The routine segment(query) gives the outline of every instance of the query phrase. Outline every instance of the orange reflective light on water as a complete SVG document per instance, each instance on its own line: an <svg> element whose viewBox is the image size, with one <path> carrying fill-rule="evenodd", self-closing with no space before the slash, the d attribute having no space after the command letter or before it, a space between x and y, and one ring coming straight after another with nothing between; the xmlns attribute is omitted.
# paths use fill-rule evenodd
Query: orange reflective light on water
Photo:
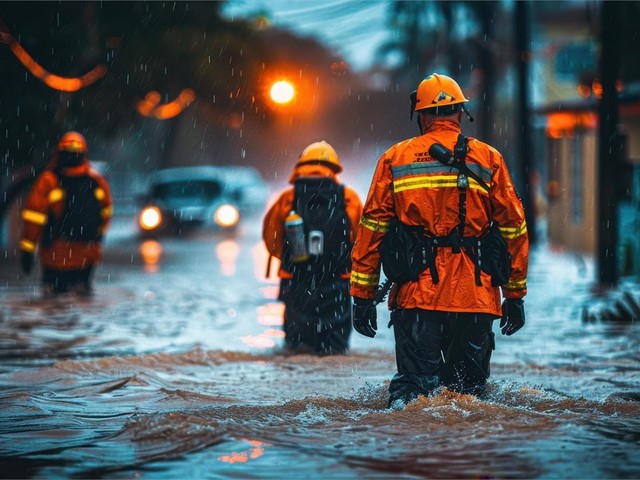
<svg viewBox="0 0 640 480"><path fill-rule="evenodd" d="M283 323L284 304L280 302L276 303L268 303L264 305L257 307L257 320L258 324L265 326L275 326L282 325Z"/></svg>
<svg viewBox="0 0 640 480"><path fill-rule="evenodd" d="M261 457L264 453L264 447L268 445L260 441L247 439L242 439L253 445L245 451L239 452L232 452L231 454L218 457L221 462L230 463L245 463L250 460L255 459Z"/></svg>
<svg viewBox="0 0 640 480"><path fill-rule="evenodd" d="M152 240L146 240L140 244L140 253L142 257L143 261L145 265L145 270L149 272L156 272L159 268L158 264L162 255L163 249L161 245L158 241Z"/></svg>
<svg viewBox="0 0 640 480"><path fill-rule="evenodd" d="M271 336L277 338L284 338L286 333L282 330L274 329L266 329L264 333L266 335Z"/></svg>
<svg viewBox="0 0 640 480"><path fill-rule="evenodd" d="M220 242L216 247L216 258L220 261L222 274L226 276L231 276L235 274L236 268L236 261L239 255L240 249L238 243L234 240L228 239Z"/></svg>
<svg viewBox="0 0 640 480"><path fill-rule="evenodd" d="M273 339L266 335L262 334L263 335L252 335L241 337L241 341L246 345L256 348L261 349L265 349L275 347L276 343Z"/></svg>

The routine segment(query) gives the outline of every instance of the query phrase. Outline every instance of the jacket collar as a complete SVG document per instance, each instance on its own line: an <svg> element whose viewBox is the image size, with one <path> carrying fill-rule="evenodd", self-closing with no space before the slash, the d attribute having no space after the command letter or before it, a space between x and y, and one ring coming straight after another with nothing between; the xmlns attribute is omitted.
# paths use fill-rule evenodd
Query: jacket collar
<svg viewBox="0 0 640 480"><path fill-rule="evenodd" d="M451 131L457 133L461 133L461 128L459 124L453 121L449 120L435 120L428 124L426 129L423 134L431 133L435 131Z"/></svg>
<svg viewBox="0 0 640 480"><path fill-rule="evenodd" d="M338 178L336 173L332 169L325 165L321 164L305 164L295 167L289 179L289 183L293 184L295 180L301 177L329 177L338 183Z"/></svg>

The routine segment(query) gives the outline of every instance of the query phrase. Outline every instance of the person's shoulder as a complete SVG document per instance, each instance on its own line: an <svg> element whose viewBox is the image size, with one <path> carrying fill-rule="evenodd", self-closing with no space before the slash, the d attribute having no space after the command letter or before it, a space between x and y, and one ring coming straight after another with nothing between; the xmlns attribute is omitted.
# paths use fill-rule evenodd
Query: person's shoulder
<svg viewBox="0 0 640 480"><path fill-rule="evenodd" d="M44 187L48 187L51 189L55 188L59 186L59 178L53 170L45 170L37 176L34 182L34 186Z"/></svg>
<svg viewBox="0 0 640 480"><path fill-rule="evenodd" d="M92 178L98 181L107 182L107 181L103 174L102 174L96 169L91 166L90 165L87 169L87 175Z"/></svg>
<svg viewBox="0 0 640 480"><path fill-rule="evenodd" d="M274 199L272 204L272 208L277 208L277 206L281 206L283 203L292 202L295 193L294 186L287 186L278 193L275 194Z"/></svg>
<svg viewBox="0 0 640 480"><path fill-rule="evenodd" d="M467 137L468 141L468 145L471 150L481 151L502 157L500 153L496 148L491 145L476 138L472 137Z"/></svg>
<svg viewBox="0 0 640 480"><path fill-rule="evenodd" d="M415 141L418 137L412 137L401 141L394 144L385 151L379 158L379 162L389 163L393 163L396 157L407 149L411 143Z"/></svg>
<svg viewBox="0 0 640 480"><path fill-rule="evenodd" d="M394 154L395 152L403 150L405 148L419 137L411 137L396 143L387 149L386 153Z"/></svg>
<svg viewBox="0 0 640 480"><path fill-rule="evenodd" d="M359 200L359 196L355 189L347 185L344 185L345 195L348 201L350 198L357 199Z"/></svg>

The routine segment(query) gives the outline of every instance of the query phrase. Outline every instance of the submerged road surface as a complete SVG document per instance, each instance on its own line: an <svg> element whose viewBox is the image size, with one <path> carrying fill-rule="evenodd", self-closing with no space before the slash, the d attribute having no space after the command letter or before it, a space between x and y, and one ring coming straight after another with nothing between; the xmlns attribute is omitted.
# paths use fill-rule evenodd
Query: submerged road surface
<svg viewBox="0 0 640 480"><path fill-rule="evenodd" d="M89 299L67 296L54 299L42 298L36 277L24 278L18 272L15 251L3 251L0 260L0 467L3 477L220 478L631 478L640 477L640 325L581 322L581 309L589 300L593 269L589 262L575 256L550 252L544 246L532 252L526 327L511 338L499 335L498 324L489 397L481 399L444 392L432 398L421 398L400 411L386 409L387 385L395 370L392 332L386 328L388 313L379 306L379 332L374 340L354 334L349 355L322 357L286 354L280 350L282 306L276 301L277 279L265 278L266 254L259 237L260 218L255 219L234 235L207 234L142 241L125 225L115 226L107 239L105 261L96 273L95 295Z"/></svg>

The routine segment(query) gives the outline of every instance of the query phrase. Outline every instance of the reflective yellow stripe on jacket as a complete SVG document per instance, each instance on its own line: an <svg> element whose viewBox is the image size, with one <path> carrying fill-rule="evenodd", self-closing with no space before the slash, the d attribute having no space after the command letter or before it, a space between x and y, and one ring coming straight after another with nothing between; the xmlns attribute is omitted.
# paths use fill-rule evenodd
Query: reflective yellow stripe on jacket
<svg viewBox="0 0 640 480"><path fill-rule="evenodd" d="M350 282L353 284L358 284L364 286L377 286L379 282L379 274L365 274L357 272L352 270L350 278Z"/></svg>
<svg viewBox="0 0 640 480"><path fill-rule="evenodd" d="M49 203L54 203L61 200L65 198L65 191L60 188L56 188L52 190L48 194L47 198Z"/></svg>
<svg viewBox="0 0 640 480"><path fill-rule="evenodd" d="M19 248L23 251L31 253L35 252L36 248L36 244L35 243L25 239L21 239L19 243Z"/></svg>
<svg viewBox="0 0 640 480"><path fill-rule="evenodd" d="M527 233L527 228L526 221L523 221L519 227L499 227L500 232L505 239L513 239L518 237L526 233Z"/></svg>
<svg viewBox="0 0 640 480"><path fill-rule="evenodd" d="M362 216L360 220L360 225L372 231L386 233L389 229L389 222L381 221L372 219L366 216Z"/></svg>
<svg viewBox="0 0 640 480"><path fill-rule="evenodd" d="M39 225L46 225L48 216L44 213L28 209L24 209L22 213L22 219L26 222L33 223Z"/></svg>

